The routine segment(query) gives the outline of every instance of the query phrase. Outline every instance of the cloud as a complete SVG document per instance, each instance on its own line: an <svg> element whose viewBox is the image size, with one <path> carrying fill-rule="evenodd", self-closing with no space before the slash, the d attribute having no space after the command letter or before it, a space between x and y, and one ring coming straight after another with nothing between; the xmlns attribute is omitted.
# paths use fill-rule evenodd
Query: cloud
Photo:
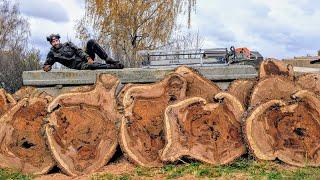
<svg viewBox="0 0 320 180"><path fill-rule="evenodd" d="M54 1L42 0L21 0L20 3L21 12L27 16L31 16L37 18L41 18L49 20L56 22L67 22L70 20L68 15L66 11L62 5Z"/></svg>
<svg viewBox="0 0 320 180"><path fill-rule="evenodd" d="M312 0L245 0L241 1L223 0L214 0L210 1L199 1L196 14L193 19L192 26L193 30L199 30L201 36L205 38L205 45L210 45L214 44L220 47L233 45L238 46L246 46L252 49L259 50L265 57L275 57L280 58L304 55L308 53L315 54L320 47L320 12L316 10L316 5L320 5L320 1Z"/></svg>
<svg viewBox="0 0 320 180"><path fill-rule="evenodd" d="M245 46L260 51L263 56L281 58L311 54L315 54L320 47L320 11L316 8L320 7L320 1L316 0L243 0L239 1L235 0L201 0L197 2L197 12L192 17L191 31L198 32L203 39L203 48L228 47L233 46L240 47ZM62 36L62 41L66 41L68 38L79 45L79 41L75 36L76 33L75 26L76 21L84 15L84 1L76 0L20 0L21 11L27 16L30 21L32 34L31 41L34 46L40 49L45 56L50 47L45 38L48 34L55 33L60 33ZM180 23L185 23L187 19L182 19Z"/></svg>

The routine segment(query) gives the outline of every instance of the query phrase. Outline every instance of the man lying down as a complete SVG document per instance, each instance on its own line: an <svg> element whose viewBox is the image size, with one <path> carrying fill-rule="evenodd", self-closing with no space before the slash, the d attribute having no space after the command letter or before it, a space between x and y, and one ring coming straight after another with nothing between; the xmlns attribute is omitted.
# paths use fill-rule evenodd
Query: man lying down
<svg viewBox="0 0 320 180"><path fill-rule="evenodd" d="M60 34L52 34L47 37L47 41L49 41L52 46L47 56L47 58L42 69L47 72L51 70L53 63L58 62L67 67L72 69L83 70L107 69L121 69L125 66L117 61L116 61L109 57L104 49L94 40L88 40L85 51L81 49L76 46L71 42L67 42L62 44L60 41ZM100 63L94 61L96 53L101 59L105 60L106 63Z"/></svg>

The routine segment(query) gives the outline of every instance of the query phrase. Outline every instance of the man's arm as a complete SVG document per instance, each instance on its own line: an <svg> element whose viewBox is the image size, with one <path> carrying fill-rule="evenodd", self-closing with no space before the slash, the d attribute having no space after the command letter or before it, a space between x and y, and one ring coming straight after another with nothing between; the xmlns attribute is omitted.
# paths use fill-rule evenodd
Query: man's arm
<svg viewBox="0 0 320 180"><path fill-rule="evenodd" d="M47 56L46 60L43 67L43 70L47 72L51 70L52 68L52 66L55 62L54 57L51 51L50 51Z"/></svg>

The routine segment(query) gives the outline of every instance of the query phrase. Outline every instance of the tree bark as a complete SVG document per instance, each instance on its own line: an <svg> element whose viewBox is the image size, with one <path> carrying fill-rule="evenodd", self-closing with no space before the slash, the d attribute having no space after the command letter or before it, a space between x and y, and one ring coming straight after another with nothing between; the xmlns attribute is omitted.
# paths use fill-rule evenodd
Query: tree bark
<svg viewBox="0 0 320 180"><path fill-rule="evenodd" d="M230 84L227 90L227 92L234 96L241 102L245 109L246 108L250 105L249 104L250 98L253 88L256 83L256 81L255 80L245 79L238 79L240 80L235 80L232 82Z"/></svg>

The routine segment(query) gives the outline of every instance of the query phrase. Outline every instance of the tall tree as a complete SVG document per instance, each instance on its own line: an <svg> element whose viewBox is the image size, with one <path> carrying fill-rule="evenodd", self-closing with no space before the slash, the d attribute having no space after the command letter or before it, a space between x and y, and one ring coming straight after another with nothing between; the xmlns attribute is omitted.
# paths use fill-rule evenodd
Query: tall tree
<svg viewBox="0 0 320 180"><path fill-rule="evenodd" d="M184 13L188 15L188 27L190 24L192 10L195 8L196 0L112 0L85 0L86 4L86 12L84 17L79 22L77 26L78 36L84 42L90 38L95 37L101 44L107 44L114 57L120 60L123 60L126 66L136 66L138 61L137 51L142 50L154 49L167 43L175 27L177 21L178 15Z"/></svg>
<svg viewBox="0 0 320 180"><path fill-rule="evenodd" d="M40 68L39 62L40 56L38 50L28 48L28 42L30 35L30 29L28 21L20 14L19 8L18 4L8 0L0 0L0 88L5 87L8 91L13 92L20 88L22 85L22 74L24 70L32 70Z"/></svg>

